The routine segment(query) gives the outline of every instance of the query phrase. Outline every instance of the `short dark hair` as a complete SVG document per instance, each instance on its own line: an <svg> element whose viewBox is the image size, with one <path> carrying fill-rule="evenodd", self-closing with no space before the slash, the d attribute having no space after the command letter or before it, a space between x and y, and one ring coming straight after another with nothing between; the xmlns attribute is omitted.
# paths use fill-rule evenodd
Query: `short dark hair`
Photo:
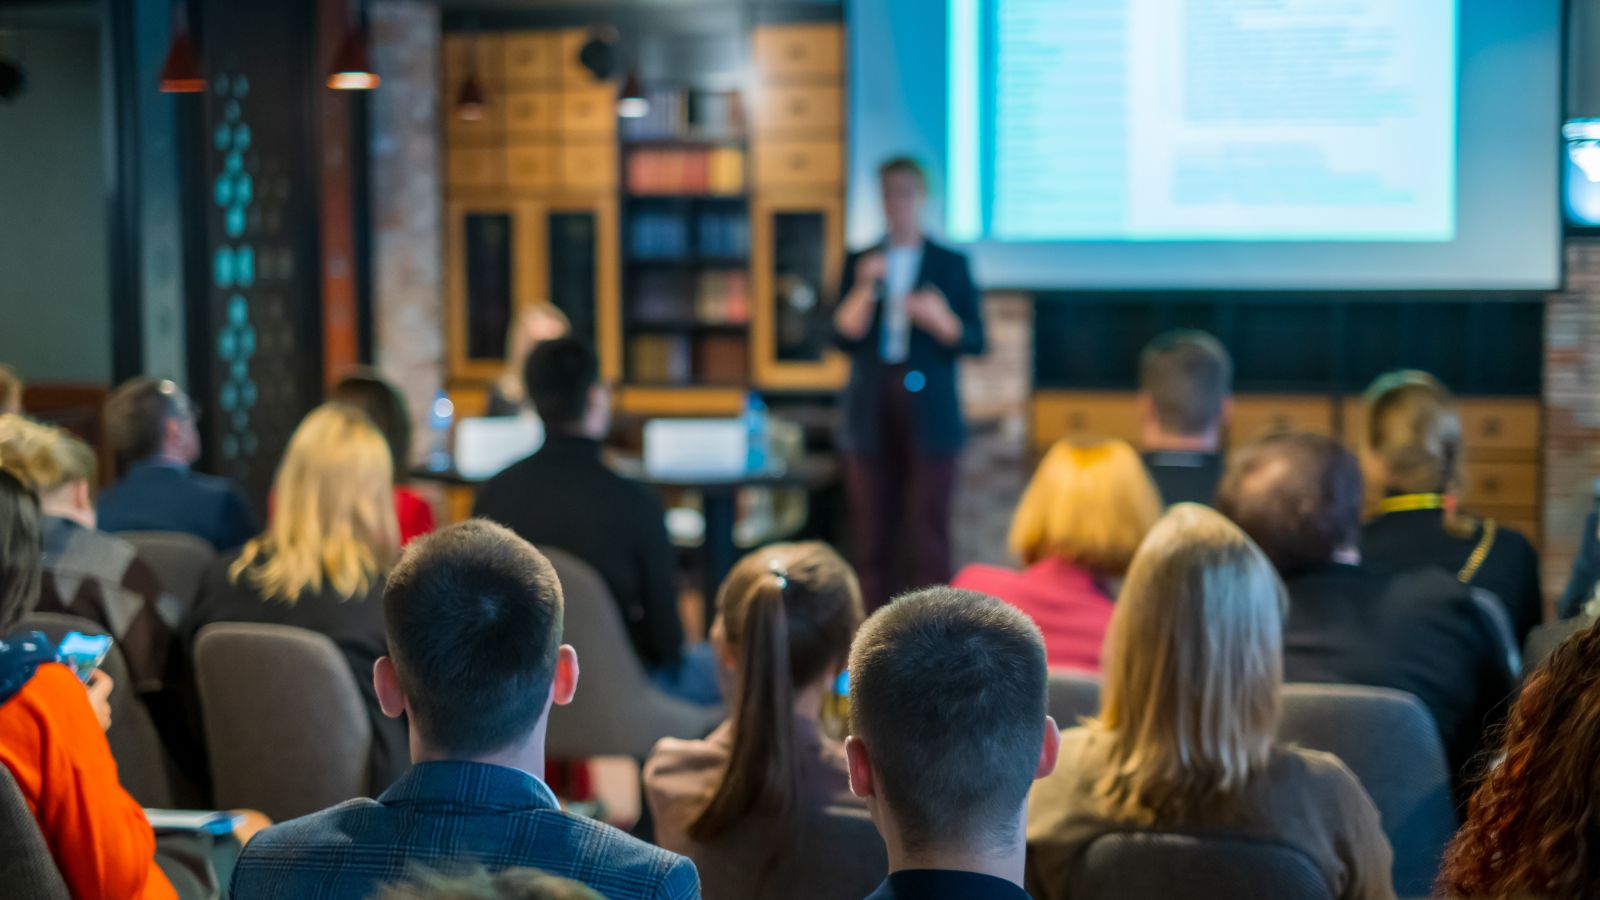
<svg viewBox="0 0 1600 900"><path fill-rule="evenodd" d="M581 341L568 337L543 341L530 353L524 367L525 388L535 410L545 425L552 428L566 428L581 422L587 410L590 391L599 381L598 361L593 350Z"/></svg>
<svg viewBox="0 0 1600 900"><path fill-rule="evenodd" d="M917 159L908 155L903 155L890 158L881 163L878 168L878 174L880 182L895 174L905 174L913 176L919 181L924 193L928 192L929 180L925 166Z"/></svg>
<svg viewBox="0 0 1600 900"><path fill-rule="evenodd" d="M38 500L27 484L10 471L0 467L0 637L35 608L40 587L42 564L42 540Z"/></svg>
<svg viewBox="0 0 1600 900"><path fill-rule="evenodd" d="M383 595L389 648L412 715L412 724L434 748L457 757L477 756L505 749L531 732L543 714L554 675L563 628L563 597L557 574L548 559L510 530L482 519L473 519L443 529L414 542L390 575Z"/></svg>
<svg viewBox="0 0 1600 900"><path fill-rule="evenodd" d="M858 633L850 655L851 730L866 743L879 787L909 848L924 851L973 841L995 846L1014 839L1018 813L1025 802L1038 764L1046 708L1047 663L1043 641L1037 626L1019 610L991 596L938 585L902 596L870 617Z"/></svg>
<svg viewBox="0 0 1600 900"><path fill-rule="evenodd" d="M355 407L365 413L384 437L392 457L394 482L406 482L411 463L412 420L404 398L396 387L374 369L362 367L353 371L338 382L328 396L329 401L341 402Z"/></svg>
<svg viewBox="0 0 1600 900"><path fill-rule="evenodd" d="M1225 347L1213 336L1203 331L1184 329L1163 333L1148 343L1140 355L1140 388L1151 396L1157 421L1164 430L1176 434L1190 436L1202 434L1217 426L1221 420L1224 403L1232 388L1232 361Z"/></svg>
<svg viewBox="0 0 1600 900"><path fill-rule="evenodd" d="M161 450L167 420L187 408L187 400L182 391L172 381L139 375L117 387L108 398L105 409L107 435L116 458L123 463L135 462L149 458Z"/></svg>
<svg viewBox="0 0 1600 900"><path fill-rule="evenodd" d="M1218 490L1217 507L1257 543L1282 576L1288 577L1328 563L1339 548L1353 545L1359 540L1364 488L1360 468L1353 455L1329 437L1305 433L1287 433L1266 437L1233 454Z"/></svg>

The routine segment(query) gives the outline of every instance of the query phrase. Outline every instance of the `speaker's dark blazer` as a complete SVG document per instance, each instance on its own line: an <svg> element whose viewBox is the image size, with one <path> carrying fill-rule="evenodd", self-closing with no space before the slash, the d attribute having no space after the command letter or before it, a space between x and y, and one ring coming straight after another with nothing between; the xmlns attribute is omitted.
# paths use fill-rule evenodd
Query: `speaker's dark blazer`
<svg viewBox="0 0 1600 900"><path fill-rule="evenodd" d="M963 325L963 334L957 346L947 346L913 324L910 330L909 351L904 363L906 386L912 391L917 446L924 455L947 456L958 454L965 442L966 430L957 388L957 358L963 354L981 354L986 346L979 294L964 254L925 239L920 267L914 287L937 287ZM851 357L851 376L842 399L841 450L865 456L878 453L882 445L881 389L885 366L881 356L883 287L880 283L871 326L863 337L854 340L834 331L836 343ZM839 296L841 302L854 286L856 262L864 253L884 250L882 243L848 256L845 265Z"/></svg>

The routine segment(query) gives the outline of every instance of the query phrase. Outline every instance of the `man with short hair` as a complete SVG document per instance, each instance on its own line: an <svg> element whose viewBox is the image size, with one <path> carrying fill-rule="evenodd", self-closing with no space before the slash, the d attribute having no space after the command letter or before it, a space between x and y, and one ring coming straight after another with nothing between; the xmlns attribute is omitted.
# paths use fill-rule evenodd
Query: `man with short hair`
<svg viewBox="0 0 1600 900"><path fill-rule="evenodd" d="M611 395L599 379L598 359L588 345L569 337L540 342L525 363L526 392L545 429L545 441L538 451L494 476L479 489L473 513L503 524L534 545L565 550L592 566L609 588L620 609L633 648L644 665L670 689L676 685L683 658L684 634L678 608L677 558L666 530L664 508L652 489L615 473L602 459L601 444L610 427Z"/></svg>
<svg viewBox="0 0 1600 900"><path fill-rule="evenodd" d="M1222 473L1221 435L1231 409L1232 361L1224 346L1212 335L1199 330L1179 330L1161 334L1144 347L1140 357L1138 405L1141 423L1141 442L1146 466L1168 505L1183 502L1210 503Z"/></svg>
<svg viewBox="0 0 1600 900"><path fill-rule="evenodd" d="M226 479L194 472L191 468L201 452L193 406L186 394L171 381L139 376L113 390L105 409L107 434L120 465L125 467L121 478L101 492L99 503L99 526L109 532L154 531L187 533L205 539L221 552L237 548L259 531L259 522L237 486Z"/></svg>
<svg viewBox="0 0 1600 900"><path fill-rule="evenodd" d="M1497 707L1512 694L1519 674L1510 660L1514 647L1508 620L1494 599L1477 599L1447 572L1430 566L1395 572L1362 566L1359 547L1364 489L1359 465L1352 455L1330 438L1305 433L1271 436L1234 454L1216 497L1219 510L1234 520L1260 547L1281 574L1290 595L1284 642L1285 681L1356 684L1392 688L1414 694L1432 713L1461 789L1471 777L1473 763Z"/></svg>
<svg viewBox="0 0 1600 900"><path fill-rule="evenodd" d="M546 730L551 706L570 703L580 674L575 650L562 642L563 598L556 572L544 556L504 527L473 519L415 541L388 579L383 600L390 654L376 663L373 682L385 714L408 717L413 768L376 800L360 798L265 830L246 846L233 879L234 900L316 897L341 900L371 897L380 886L402 879L415 866L480 863L493 869L531 867L582 882L611 900L698 898L698 876L691 861L638 841L609 826L564 811L542 779Z"/></svg>
<svg viewBox="0 0 1600 900"><path fill-rule="evenodd" d="M1055 766L1061 733L1047 713L1047 668L1044 643L1037 627L1018 610L991 596L940 586L902 596L870 617L856 636L850 655L851 735L846 742L851 791L864 800L886 844L890 875L867 900L1024 899L1026 801L1032 782L1049 774Z"/></svg>

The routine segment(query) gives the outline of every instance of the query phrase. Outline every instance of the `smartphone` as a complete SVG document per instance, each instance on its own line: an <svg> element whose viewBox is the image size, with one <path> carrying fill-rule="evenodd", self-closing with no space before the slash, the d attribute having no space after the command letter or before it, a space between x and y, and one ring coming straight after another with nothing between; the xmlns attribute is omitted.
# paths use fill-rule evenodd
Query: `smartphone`
<svg viewBox="0 0 1600 900"><path fill-rule="evenodd" d="M77 632L70 632L64 636L57 649L59 660L70 667L81 681L87 683L94 671L100 667L112 646L112 638L108 635L87 635Z"/></svg>

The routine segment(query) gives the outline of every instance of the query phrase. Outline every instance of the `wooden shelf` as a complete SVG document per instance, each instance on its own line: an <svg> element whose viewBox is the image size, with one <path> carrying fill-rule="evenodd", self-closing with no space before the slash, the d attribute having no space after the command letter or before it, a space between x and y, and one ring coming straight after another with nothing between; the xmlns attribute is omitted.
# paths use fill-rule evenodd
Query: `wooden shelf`
<svg viewBox="0 0 1600 900"><path fill-rule="evenodd" d="M729 334L742 335L749 331L749 322L655 321L636 319L629 323L630 332L647 334Z"/></svg>

